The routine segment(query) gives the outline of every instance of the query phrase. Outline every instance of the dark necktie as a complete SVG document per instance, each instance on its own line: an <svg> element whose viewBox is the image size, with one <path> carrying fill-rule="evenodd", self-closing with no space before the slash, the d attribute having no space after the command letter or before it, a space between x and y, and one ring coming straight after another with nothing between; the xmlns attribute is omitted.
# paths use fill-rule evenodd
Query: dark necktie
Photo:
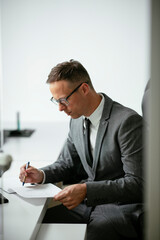
<svg viewBox="0 0 160 240"><path fill-rule="evenodd" d="M90 138L90 123L91 123L89 119L85 118L85 125L86 127L84 136L85 152L87 161L90 166L92 166L93 160L91 151Z"/></svg>

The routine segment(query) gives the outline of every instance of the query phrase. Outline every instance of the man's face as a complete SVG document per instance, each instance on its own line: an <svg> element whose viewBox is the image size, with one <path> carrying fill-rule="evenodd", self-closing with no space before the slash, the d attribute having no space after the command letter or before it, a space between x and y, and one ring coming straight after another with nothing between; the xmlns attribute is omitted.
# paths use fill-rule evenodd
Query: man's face
<svg viewBox="0 0 160 240"><path fill-rule="evenodd" d="M74 119L78 118L83 115L84 103L83 95L81 92L81 88L83 84L67 99L67 100L69 104L67 105L66 105L62 103L58 103L59 111L63 111L69 116ZM49 84L51 85L49 87L52 95L54 99L58 100L66 97L71 94L71 92L79 85L71 84L64 80L63 80L55 82Z"/></svg>

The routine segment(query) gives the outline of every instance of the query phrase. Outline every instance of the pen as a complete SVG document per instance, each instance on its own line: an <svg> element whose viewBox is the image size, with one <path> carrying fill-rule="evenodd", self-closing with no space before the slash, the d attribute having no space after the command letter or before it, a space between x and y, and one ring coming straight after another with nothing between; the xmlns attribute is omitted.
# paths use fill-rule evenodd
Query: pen
<svg viewBox="0 0 160 240"><path fill-rule="evenodd" d="M23 181L22 186L24 186L26 177L25 175ZM26 165L26 171L28 168L30 163L29 161Z"/></svg>

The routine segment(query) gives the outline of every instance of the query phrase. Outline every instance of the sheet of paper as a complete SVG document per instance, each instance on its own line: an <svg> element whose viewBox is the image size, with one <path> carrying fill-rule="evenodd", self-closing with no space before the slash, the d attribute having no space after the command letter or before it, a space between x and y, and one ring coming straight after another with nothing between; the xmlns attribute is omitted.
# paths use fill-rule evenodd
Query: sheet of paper
<svg viewBox="0 0 160 240"><path fill-rule="evenodd" d="M15 193L14 187L18 187L22 186L22 184L18 178L17 176L17 178L13 177L2 177L1 180L0 188L1 188L8 193Z"/></svg>
<svg viewBox="0 0 160 240"><path fill-rule="evenodd" d="M52 184L48 183L48 184L31 185L28 186L28 185L14 188L15 192L19 195L25 198L52 198L58 193L62 190L56 186Z"/></svg>
<svg viewBox="0 0 160 240"><path fill-rule="evenodd" d="M37 184L35 185L25 184L23 187L22 184L19 180L20 179L12 178L4 178L3 181L1 188L5 191L9 193L15 193L15 192L19 195L25 198L52 198L58 193L62 190L61 189L53 184L50 183L46 184Z"/></svg>

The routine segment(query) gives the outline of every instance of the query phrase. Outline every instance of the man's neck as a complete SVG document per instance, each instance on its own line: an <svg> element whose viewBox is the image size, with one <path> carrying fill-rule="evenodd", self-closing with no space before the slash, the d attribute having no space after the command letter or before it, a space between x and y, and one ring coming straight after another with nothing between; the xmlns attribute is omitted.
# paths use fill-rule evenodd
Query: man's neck
<svg viewBox="0 0 160 240"><path fill-rule="evenodd" d="M95 92L91 92L89 97L88 104L88 110L86 114L84 115L87 117L88 117L96 110L100 103L102 99L102 96L99 94Z"/></svg>

